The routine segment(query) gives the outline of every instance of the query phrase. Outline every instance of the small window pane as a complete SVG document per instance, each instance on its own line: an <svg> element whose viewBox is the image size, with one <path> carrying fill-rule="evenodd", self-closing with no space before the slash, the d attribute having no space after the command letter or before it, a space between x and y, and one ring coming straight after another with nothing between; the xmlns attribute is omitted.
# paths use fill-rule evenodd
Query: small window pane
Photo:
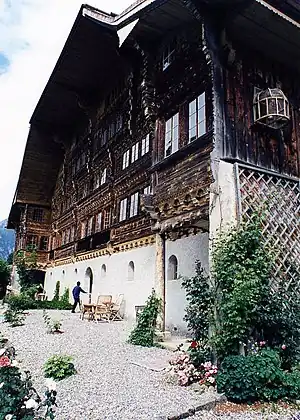
<svg viewBox="0 0 300 420"><path fill-rule="evenodd" d="M106 181L107 169L105 168L102 173L101 178L101 185L103 185Z"/></svg>
<svg viewBox="0 0 300 420"><path fill-rule="evenodd" d="M189 107L189 114L191 115L196 113L196 100L192 100L194 101L190 102Z"/></svg>
<svg viewBox="0 0 300 420"><path fill-rule="evenodd" d="M197 98L190 102L189 107L189 141L193 141L206 133L206 120L205 97L205 93L203 93Z"/></svg>
<svg viewBox="0 0 300 420"><path fill-rule="evenodd" d="M119 221L122 221L126 219L127 217L127 198L123 199L120 203L120 210Z"/></svg>
<svg viewBox="0 0 300 420"><path fill-rule="evenodd" d="M201 107L205 107L205 93L204 93L198 96L198 109L203 108Z"/></svg>
<svg viewBox="0 0 300 420"><path fill-rule="evenodd" d="M179 126L178 128L179 114L177 113L172 117L166 121L165 144L165 156L168 156L178 150Z"/></svg>

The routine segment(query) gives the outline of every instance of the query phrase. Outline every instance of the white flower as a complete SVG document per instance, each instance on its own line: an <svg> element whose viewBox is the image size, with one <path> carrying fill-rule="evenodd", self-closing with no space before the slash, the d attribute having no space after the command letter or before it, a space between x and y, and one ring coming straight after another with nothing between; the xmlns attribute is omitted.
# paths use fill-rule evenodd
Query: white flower
<svg viewBox="0 0 300 420"><path fill-rule="evenodd" d="M49 391L56 391L56 382L51 378L47 379L46 380L46 387L47 387Z"/></svg>
<svg viewBox="0 0 300 420"><path fill-rule="evenodd" d="M5 416L5 420L10 420L14 417L13 416L12 414L8 414Z"/></svg>
<svg viewBox="0 0 300 420"><path fill-rule="evenodd" d="M211 377L207 378L207 381L211 383L214 383L215 382L215 378L214 377Z"/></svg>
<svg viewBox="0 0 300 420"><path fill-rule="evenodd" d="M29 400L25 402L25 405L26 409L36 409L40 406L39 405L33 398L30 398Z"/></svg>
<svg viewBox="0 0 300 420"><path fill-rule="evenodd" d="M15 360L13 360L11 364L11 366L16 367L18 366L18 362Z"/></svg>
<svg viewBox="0 0 300 420"><path fill-rule="evenodd" d="M4 386L4 382L3 381L0 385L0 389Z"/></svg>

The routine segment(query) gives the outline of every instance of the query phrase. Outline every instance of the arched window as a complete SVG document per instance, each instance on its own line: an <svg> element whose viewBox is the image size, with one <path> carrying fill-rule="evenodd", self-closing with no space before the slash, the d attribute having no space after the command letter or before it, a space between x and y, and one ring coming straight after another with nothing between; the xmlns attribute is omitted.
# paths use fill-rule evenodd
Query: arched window
<svg viewBox="0 0 300 420"><path fill-rule="evenodd" d="M77 268L74 268L76 269L74 270L76 275L78 272Z"/></svg>
<svg viewBox="0 0 300 420"><path fill-rule="evenodd" d="M91 299L93 286L93 273L90 267L89 267L86 269L84 281L85 291L89 292L88 293L89 303L91 303Z"/></svg>
<svg viewBox="0 0 300 420"><path fill-rule="evenodd" d="M171 255L173 256L170 256L168 262L167 279L170 280L176 280L178 277L178 261L175 255Z"/></svg>
<svg viewBox="0 0 300 420"><path fill-rule="evenodd" d="M106 277L106 273L107 269L106 271L106 266L104 263L101 268L101 278L105 278Z"/></svg>
<svg viewBox="0 0 300 420"><path fill-rule="evenodd" d="M130 261L128 265L128 281L133 281L134 279L134 269L135 271L134 262L132 261Z"/></svg>

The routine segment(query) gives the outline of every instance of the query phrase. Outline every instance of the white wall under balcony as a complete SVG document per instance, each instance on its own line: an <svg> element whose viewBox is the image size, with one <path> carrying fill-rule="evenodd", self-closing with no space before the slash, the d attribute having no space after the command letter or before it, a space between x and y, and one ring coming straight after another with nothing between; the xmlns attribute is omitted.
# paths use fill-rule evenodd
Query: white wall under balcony
<svg viewBox="0 0 300 420"><path fill-rule="evenodd" d="M52 268L47 269L45 281L45 288L49 299L53 298L56 282L60 280L60 293L62 294L65 288L70 288L70 298L72 302L71 291L79 280L83 289L89 292L89 278L86 274L89 267L93 276L92 299L95 302L99 294L110 294L115 298L120 294L124 294L125 306L125 316L130 319L135 319L135 307L144 305L155 283L155 245L148 246L114 254ZM182 276L192 276L195 272L195 263L197 259L201 260L206 268L208 261L208 238L206 234L202 234L178 240L173 242L166 241L166 270L168 264L168 260L171 255L175 255L178 261L178 274ZM169 280L166 279L166 323L168 328L177 327L179 331L187 329L183 319L186 302L184 291L181 287L182 279Z"/></svg>

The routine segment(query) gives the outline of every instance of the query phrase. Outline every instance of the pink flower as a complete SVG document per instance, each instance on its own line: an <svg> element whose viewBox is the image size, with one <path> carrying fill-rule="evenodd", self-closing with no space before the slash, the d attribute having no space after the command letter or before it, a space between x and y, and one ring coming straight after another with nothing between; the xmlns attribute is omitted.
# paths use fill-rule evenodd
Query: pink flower
<svg viewBox="0 0 300 420"><path fill-rule="evenodd" d="M266 345L266 342L265 341L261 341L259 344L260 347L262 347Z"/></svg>
<svg viewBox="0 0 300 420"><path fill-rule="evenodd" d="M286 345L284 344L281 346L282 350L285 350L286 349Z"/></svg>
<svg viewBox="0 0 300 420"><path fill-rule="evenodd" d="M205 370L210 370L212 367L212 363L210 362L206 362L201 365L203 366Z"/></svg>
<svg viewBox="0 0 300 420"><path fill-rule="evenodd" d="M10 359L6 356L2 356L1 358L0 356L0 367L6 367L11 365Z"/></svg>

